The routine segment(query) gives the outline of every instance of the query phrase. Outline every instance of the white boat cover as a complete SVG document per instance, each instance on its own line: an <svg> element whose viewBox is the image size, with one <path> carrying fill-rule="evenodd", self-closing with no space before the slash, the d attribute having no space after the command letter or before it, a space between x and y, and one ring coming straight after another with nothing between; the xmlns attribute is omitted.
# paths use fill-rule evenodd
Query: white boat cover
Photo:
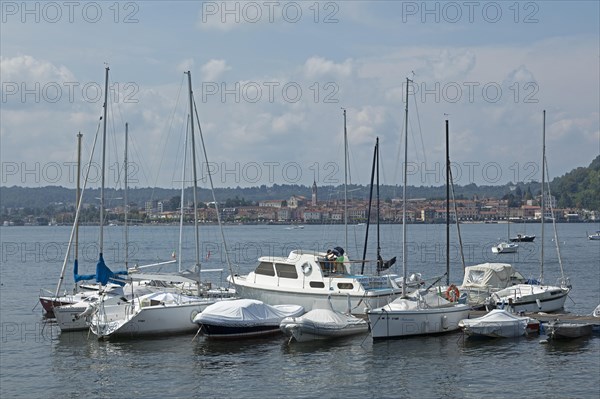
<svg viewBox="0 0 600 399"><path fill-rule="evenodd" d="M450 307L456 304L456 302L451 302L440 296L435 291L429 291L425 292L416 292L407 298L398 298L382 308L388 310L399 310L404 311L431 308Z"/></svg>
<svg viewBox="0 0 600 399"><path fill-rule="evenodd" d="M165 304L177 304L197 302L203 300L198 297L189 296L181 294L168 292L157 292L155 293L148 294L139 297L139 300L143 303L147 301L158 301Z"/></svg>
<svg viewBox="0 0 600 399"><path fill-rule="evenodd" d="M470 326L475 326L489 324L502 325L506 325L523 324L524 329L526 325L531 319L528 317L521 317L502 309L493 309L487 314L478 318L468 319L462 320L463 324Z"/></svg>
<svg viewBox="0 0 600 399"><path fill-rule="evenodd" d="M523 282L525 279L520 273L516 272L510 264L500 263L485 263L466 267L465 270L462 288L470 287L471 288L506 288L512 281L516 279L516 282Z"/></svg>
<svg viewBox="0 0 600 399"><path fill-rule="evenodd" d="M349 324L355 324L355 320L362 320L352 316L346 315L342 313L334 311L330 309L314 309L301 317L304 321L308 321L320 326L325 327L332 327L343 328Z"/></svg>
<svg viewBox="0 0 600 399"><path fill-rule="evenodd" d="M297 305L279 305L271 306L261 301L250 299L239 299L237 300L219 301L209 306L202 312L195 317L193 321L199 324L208 324L224 326L233 326L237 327L242 326L271 325L278 326L283 318L299 316L304 313L304 307Z"/></svg>

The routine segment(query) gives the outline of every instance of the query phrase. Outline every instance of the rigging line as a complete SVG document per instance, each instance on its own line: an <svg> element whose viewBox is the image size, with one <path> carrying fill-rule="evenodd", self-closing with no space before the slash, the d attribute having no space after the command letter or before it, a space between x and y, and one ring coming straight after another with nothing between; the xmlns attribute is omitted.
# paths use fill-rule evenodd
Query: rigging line
<svg viewBox="0 0 600 399"><path fill-rule="evenodd" d="M175 114L180 103L180 98L182 90L184 83L184 76L183 74L180 84L176 99L175 105L171 113L168 123L167 135L164 139L164 143L162 143L162 154L160 158L155 179L152 190L151 199L154 199L154 190L158 185L158 181L162 167L163 161L166 157L166 152L168 147L167 144L171 135L172 131L173 123L175 118Z"/></svg>
<svg viewBox="0 0 600 399"><path fill-rule="evenodd" d="M416 114L421 142L421 147L425 164L427 164L427 161L423 137L421 125L419 112L418 108L418 104L416 93L414 93L413 96L415 107Z"/></svg>
<svg viewBox="0 0 600 399"><path fill-rule="evenodd" d="M85 175L83 187L82 187L78 201L78 205L76 211L69 241L67 249L63 263L56 291L55 296L59 297L60 290L63 283L66 266L71 253L71 248L75 234L77 224L79 223L79 219L80 217L84 193L87 186L89 176L90 168L88 168ZM90 165L93 158L94 152L99 135L102 117L100 117L93 144L92 149L90 155Z"/></svg>
<svg viewBox="0 0 600 399"><path fill-rule="evenodd" d="M564 281L564 273L562 260L560 250L557 231L556 227L554 211L552 201L548 201L553 221L554 238L556 246L557 254L561 273L561 277ZM549 176L547 161L545 154L544 155L544 165L546 172L546 176ZM546 181L549 200L551 198L550 183L549 181ZM544 215L541 216L544 217Z"/></svg>
<svg viewBox="0 0 600 399"><path fill-rule="evenodd" d="M149 170L147 161L143 158L143 153L138 149L136 139L132 140L130 136L129 141L129 145L131 152L135 155L135 159L138 159L139 165L133 171L134 173L138 171L141 173L145 182L149 182L151 180L147 174L147 170ZM134 183L142 184L138 178ZM132 162L128 161L129 165ZM131 175L131 172L128 173Z"/></svg>
<svg viewBox="0 0 600 399"><path fill-rule="evenodd" d="M459 242L459 246L462 264L463 268L463 273L466 267L463 248L463 244L461 235L460 226L458 219L457 207L456 205L455 190L454 186L452 172L449 168L448 172L450 176L450 182L451 190L453 205L454 209L455 221L457 228L457 233Z"/></svg>
<svg viewBox="0 0 600 399"><path fill-rule="evenodd" d="M188 132L190 128L189 125L190 117L187 117L181 120L180 132L181 133L177 135L178 141L176 148L177 148L177 154L187 153L188 149L187 145L182 137L187 137ZM175 157L174 163L175 163L172 169L171 182L175 183L179 182L176 174L180 170L180 165L178 162L180 159L180 157ZM185 165L183 165L185 158L182 161L181 167L185 169ZM185 183L185 180L179 183Z"/></svg>
<svg viewBox="0 0 600 399"><path fill-rule="evenodd" d="M212 196L215 206L218 224L220 228L221 235L223 247L225 253L226 261L232 277L232 282L234 274L224 233L220 216L219 207L218 203L216 199L214 186L213 182L212 175L209 168L207 167L207 175L210 185ZM195 100L192 98L193 101L194 111L196 117L201 144L204 156L204 160L208 167L209 163L205 143L200 122L196 105Z"/></svg>
<svg viewBox="0 0 600 399"><path fill-rule="evenodd" d="M404 128L402 127L405 123L405 114L404 111L401 115L400 124L401 128L397 130L400 132L397 136L399 139L398 150L396 154L394 169L394 174L393 178L394 186L394 197L398 197L401 186L398 182L400 181L398 174L402 175L402 172L404 167L402 161L402 156L404 148L404 142L403 138L404 134Z"/></svg>

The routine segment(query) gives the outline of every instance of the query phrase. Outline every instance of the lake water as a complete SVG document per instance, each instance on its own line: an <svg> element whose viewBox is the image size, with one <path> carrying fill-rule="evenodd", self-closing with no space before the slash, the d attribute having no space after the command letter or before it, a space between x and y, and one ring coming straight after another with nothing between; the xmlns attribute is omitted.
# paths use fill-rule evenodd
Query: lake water
<svg viewBox="0 0 600 399"><path fill-rule="evenodd" d="M460 333L375 342L367 335L314 343L289 344L284 336L233 342L215 342L191 335L120 341L100 341L86 332L61 334L56 326L43 320L41 307L37 303L41 288L55 290L71 227L0 227L2 246L0 276L0 398L134 397L271 398L398 398L402 397L497 398L598 398L600 394L600 339L599 335L569 342L540 344L544 336L485 341L468 340ZM246 273L255 267L257 257L264 255L285 255L294 248L319 249L342 245L353 259L361 257L366 226L349 226L347 245L343 226L308 226L296 230L285 226L225 226L224 231L234 272ZM559 224L557 228L565 273L570 277L573 289L565 306L567 311L577 314L589 314L600 302L600 241L587 241L586 232L597 230L597 226L589 224ZM491 261L511 262L526 277L538 277L540 273L540 225L511 225L511 233L524 232L538 235L534 243L522 243L517 254L493 255L490 248L507 235L506 224L474 224L460 226L467 265ZM185 226L183 251L178 251L178 226L135 226L130 228L130 262L142 264L168 259L175 250L186 266L193 263L193 227ZM409 273L419 272L427 279L445 272L445 225L408 225L407 254ZM228 273L219 229L215 226L200 226L203 268L224 268L223 279ZM97 256L98 227L83 227L80 238L80 273L94 273ZM124 261L122 228L106 226L104 252L107 265L114 270L121 269ZM401 273L401 225L384 225L380 232L383 258L399 257L395 272ZM546 228L544 274L546 283L554 283L560 274L551 224ZM462 268L454 225L452 229L450 281L462 282ZM374 258L376 232L372 228L367 258ZM72 289L71 265L69 261L65 288Z"/></svg>

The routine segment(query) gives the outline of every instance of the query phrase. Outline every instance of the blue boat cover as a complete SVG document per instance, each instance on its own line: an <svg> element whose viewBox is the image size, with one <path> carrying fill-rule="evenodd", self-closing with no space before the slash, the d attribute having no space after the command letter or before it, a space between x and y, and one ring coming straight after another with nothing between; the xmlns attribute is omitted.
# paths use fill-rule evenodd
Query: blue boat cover
<svg viewBox="0 0 600 399"><path fill-rule="evenodd" d="M94 274L82 275L78 274L78 261L79 260L75 259L73 268L74 280L76 282L87 280L91 280L95 278L97 276Z"/></svg>
<svg viewBox="0 0 600 399"><path fill-rule="evenodd" d="M102 253L99 253L99 260L96 266L96 281L104 285L108 284L109 282L123 286L125 283L123 280L118 278L119 275L127 275L127 271L122 271L112 272L106 265L104 261Z"/></svg>

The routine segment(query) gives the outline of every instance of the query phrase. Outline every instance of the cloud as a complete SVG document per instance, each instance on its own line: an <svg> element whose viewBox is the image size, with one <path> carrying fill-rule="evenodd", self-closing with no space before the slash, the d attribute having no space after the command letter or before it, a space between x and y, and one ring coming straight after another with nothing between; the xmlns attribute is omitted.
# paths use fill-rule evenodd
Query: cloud
<svg viewBox="0 0 600 399"><path fill-rule="evenodd" d="M472 70L476 63L476 56L470 50L464 51L452 52L448 49L443 49L440 54L436 57L428 60L428 69L433 79L442 81L458 79L468 75Z"/></svg>
<svg viewBox="0 0 600 399"><path fill-rule="evenodd" d="M308 59L305 63L303 68L305 76L310 79L328 75L335 77L347 77L351 75L352 71L352 60L348 59L341 63L336 63L321 57L314 56Z"/></svg>
<svg viewBox="0 0 600 399"><path fill-rule="evenodd" d="M72 72L64 66L57 66L46 60L39 60L29 55L22 55L13 57L0 57L0 69L2 72L2 79L4 82L9 81L39 82L74 82L75 78Z"/></svg>
<svg viewBox="0 0 600 399"><path fill-rule="evenodd" d="M227 71L233 69L227 65L226 61L222 59L212 59L201 67L202 77L204 81L213 81L217 79L221 74Z"/></svg>

